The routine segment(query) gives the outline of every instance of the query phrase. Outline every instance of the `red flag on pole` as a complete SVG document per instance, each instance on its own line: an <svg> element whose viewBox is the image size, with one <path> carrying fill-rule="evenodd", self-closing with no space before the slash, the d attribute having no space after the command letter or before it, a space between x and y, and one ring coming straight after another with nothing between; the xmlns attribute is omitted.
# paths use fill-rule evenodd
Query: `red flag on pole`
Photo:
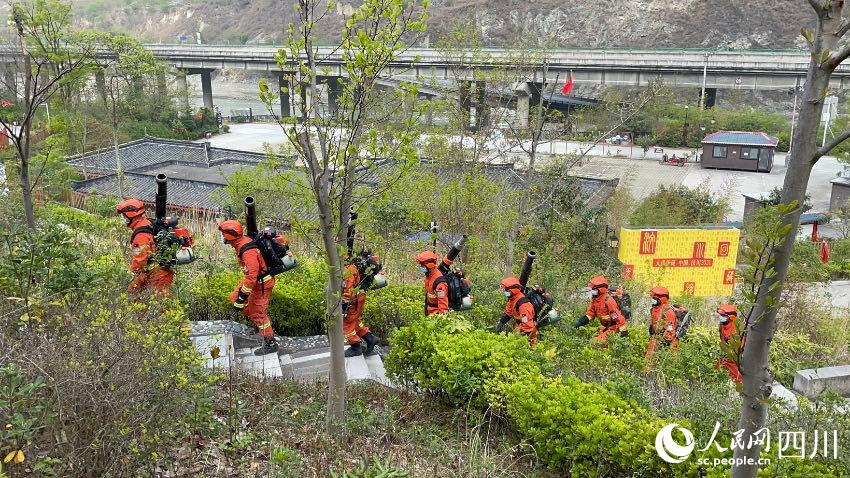
<svg viewBox="0 0 850 478"><path fill-rule="evenodd" d="M821 259L823 263L828 263L829 261L829 250L827 242L824 240L822 243Z"/></svg>
<svg viewBox="0 0 850 478"><path fill-rule="evenodd" d="M562 94L566 95L569 94L573 87L573 79L572 74L570 71L568 80L566 83L562 88Z"/></svg>

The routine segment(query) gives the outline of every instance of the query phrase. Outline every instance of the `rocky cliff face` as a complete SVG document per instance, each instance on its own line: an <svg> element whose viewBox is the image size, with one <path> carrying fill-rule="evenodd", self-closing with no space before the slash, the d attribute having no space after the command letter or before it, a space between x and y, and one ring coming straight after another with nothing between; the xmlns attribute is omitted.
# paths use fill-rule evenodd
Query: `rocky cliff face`
<svg viewBox="0 0 850 478"><path fill-rule="evenodd" d="M478 29L486 44L495 46L532 42L562 47L709 48L789 48L801 46L800 27L813 21L811 9L804 0L589 0L432 0L429 36L432 44L456 25L465 24ZM180 35L192 36L199 30L207 41L252 42L282 39L283 28L294 19L292 0L212 0L201 2L193 0L176 5L168 4L140 6L136 1L132 5L100 2L96 10L84 2L78 7L85 26L123 30L156 41L176 41ZM339 29L339 17L331 14L337 24L328 26L321 34L328 41Z"/></svg>

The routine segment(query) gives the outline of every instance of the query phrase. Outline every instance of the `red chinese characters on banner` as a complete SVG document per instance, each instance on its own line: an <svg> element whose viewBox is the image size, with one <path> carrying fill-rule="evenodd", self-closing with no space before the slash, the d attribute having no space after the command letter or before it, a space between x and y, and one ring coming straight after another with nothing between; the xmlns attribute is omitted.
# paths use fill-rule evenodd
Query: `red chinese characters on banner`
<svg viewBox="0 0 850 478"><path fill-rule="evenodd" d="M719 257L727 257L729 256L730 248L730 242L720 242L718 246L718 250L717 255Z"/></svg>
<svg viewBox="0 0 850 478"><path fill-rule="evenodd" d="M625 264L623 270L623 279L629 280L634 278L634 265L629 264Z"/></svg>
<svg viewBox="0 0 850 478"><path fill-rule="evenodd" d="M640 240L639 250L639 254L644 255L650 255L655 254L657 243L657 239L658 231L641 231Z"/></svg>
<svg viewBox="0 0 850 478"><path fill-rule="evenodd" d="M735 282L735 269L727 269L724 271L723 284L726 285L733 285Z"/></svg>
<svg viewBox="0 0 850 478"><path fill-rule="evenodd" d="M695 242L693 248L693 254L692 258L699 259L705 258L706 246L706 242Z"/></svg>
<svg viewBox="0 0 850 478"><path fill-rule="evenodd" d="M652 263L652 267L712 267L714 262L712 258L664 258L662 259L654 259Z"/></svg>
<svg viewBox="0 0 850 478"><path fill-rule="evenodd" d="M685 282L684 284L683 293L686 295L694 295L695 293L695 282Z"/></svg>

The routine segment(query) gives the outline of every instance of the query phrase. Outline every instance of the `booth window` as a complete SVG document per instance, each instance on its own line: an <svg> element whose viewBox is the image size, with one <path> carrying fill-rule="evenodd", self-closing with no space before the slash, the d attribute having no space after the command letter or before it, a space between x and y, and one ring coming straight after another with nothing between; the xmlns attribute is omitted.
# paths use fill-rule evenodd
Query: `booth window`
<svg viewBox="0 0 850 478"><path fill-rule="evenodd" d="M727 147L725 146L716 146L716 144L713 148L712 157L715 158L726 158L727 156Z"/></svg>

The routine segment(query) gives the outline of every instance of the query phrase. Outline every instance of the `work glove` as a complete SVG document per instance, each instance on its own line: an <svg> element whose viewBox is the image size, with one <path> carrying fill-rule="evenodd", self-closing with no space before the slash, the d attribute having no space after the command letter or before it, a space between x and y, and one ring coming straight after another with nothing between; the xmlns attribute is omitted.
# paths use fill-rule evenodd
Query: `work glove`
<svg viewBox="0 0 850 478"><path fill-rule="evenodd" d="M629 335L628 331L621 331L620 333L620 337L623 338L628 338Z"/></svg>
<svg viewBox="0 0 850 478"><path fill-rule="evenodd" d="M241 288L240 288L235 301L234 300L233 307L237 310L242 311L246 304L250 293L245 291Z"/></svg>
<svg viewBox="0 0 850 478"><path fill-rule="evenodd" d="M341 306L343 314L346 314L348 309L350 305L350 302L348 301L342 301Z"/></svg>
<svg viewBox="0 0 850 478"><path fill-rule="evenodd" d="M651 321L648 327L648 331L650 336L655 335L655 329Z"/></svg>
<svg viewBox="0 0 850 478"><path fill-rule="evenodd" d="M590 323L590 320L586 315L582 315L576 322L571 325L575 329L586 325Z"/></svg>
<svg viewBox="0 0 850 478"><path fill-rule="evenodd" d="M503 313L499 320L492 330L493 333L500 333L503 327L510 319L510 317Z"/></svg>

